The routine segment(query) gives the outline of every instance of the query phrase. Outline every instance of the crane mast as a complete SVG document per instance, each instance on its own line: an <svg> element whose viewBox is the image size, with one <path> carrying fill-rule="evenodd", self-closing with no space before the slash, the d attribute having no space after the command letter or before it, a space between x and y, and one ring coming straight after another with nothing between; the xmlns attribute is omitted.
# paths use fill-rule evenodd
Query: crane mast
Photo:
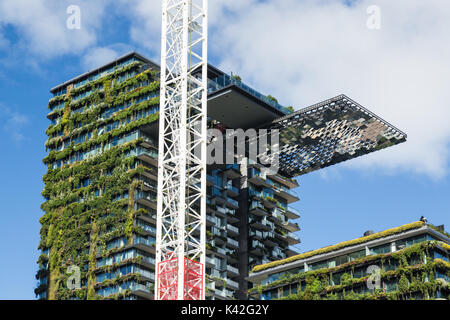
<svg viewBox="0 0 450 320"><path fill-rule="evenodd" d="M162 0L161 90L160 96L159 143L156 256L156 275L155 300L204 300L205 296L206 205L206 162L207 112L207 37L208 29L207 0Z"/></svg>

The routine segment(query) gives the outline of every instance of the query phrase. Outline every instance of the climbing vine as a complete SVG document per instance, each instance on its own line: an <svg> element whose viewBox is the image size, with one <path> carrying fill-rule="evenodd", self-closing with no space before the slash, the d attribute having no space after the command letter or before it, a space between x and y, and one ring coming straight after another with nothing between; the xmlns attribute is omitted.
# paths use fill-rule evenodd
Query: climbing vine
<svg viewBox="0 0 450 320"><path fill-rule="evenodd" d="M448 244L436 241L425 241L399 251L391 253L368 256L331 268L326 268L295 274L287 274L280 279L269 284L256 286L248 291L249 295L260 296L263 292L289 284L303 284L303 288L296 293L290 294L280 299L304 300L325 299L336 299L340 298L352 300L363 299L408 299L413 294L419 292L425 297L432 298L439 289L450 294L450 288L444 279L435 279L435 274L438 270L450 278L450 263L440 259L433 259L431 252L437 246L448 250ZM393 270L381 271L381 281L396 280L398 284L397 289L389 292L379 289L369 293L358 294L354 292L354 288L368 281L369 275L354 279L351 274L355 267L376 264L382 266L395 262L398 267ZM342 273L340 283L335 285L331 280L333 273Z"/></svg>
<svg viewBox="0 0 450 320"><path fill-rule="evenodd" d="M39 285L35 290L37 294L46 291L48 299L98 299L103 298L95 294L97 289L131 280L140 281L139 274L134 273L97 283L96 274L102 270L110 270L123 264L140 261L140 258L128 259L120 263L102 267L97 267L97 257L109 257L120 249L116 248L108 249L106 245L111 240L125 236L128 244L132 243L134 234L143 234L142 229L134 224L135 216L148 213L143 209L134 210L135 191L142 190L142 181L136 180L148 168L142 164L137 164L135 157L126 155L144 141L140 138L108 149L103 149L113 138L123 136L144 125L155 122L158 118L158 112L143 118L137 114L159 105L159 82L156 71L148 69L119 83L118 78L142 68L142 62L133 62L105 76L76 88L69 87L66 94L52 98L49 102L49 108L64 102L64 109L50 111L49 117L61 117L57 124L50 125L46 132L49 137L45 147L52 149L43 161L49 168L43 179L45 186L42 192L45 201L41 206L44 213L40 220L41 226L41 240L38 248L46 252L38 258L39 270L36 275L37 279L47 278L47 282ZM99 147L104 151L91 158L59 167L53 168L52 163L58 160L67 159L79 151L87 151ZM77 265L81 271L81 288L72 290L66 287L66 283L70 275L66 269L71 265ZM117 121L121 122L119 126L109 132L98 134L100 126ZM127 104L105 120L101 116L105 110L122 104ZM118 299L128 296L131 292L127 290L118 294L108 296L107 298ZM72 140L90 132L90 138L75 144ZM138 102L148 95L155 97ZM81 94L85 94L82 98L73 100Z"/></svg>

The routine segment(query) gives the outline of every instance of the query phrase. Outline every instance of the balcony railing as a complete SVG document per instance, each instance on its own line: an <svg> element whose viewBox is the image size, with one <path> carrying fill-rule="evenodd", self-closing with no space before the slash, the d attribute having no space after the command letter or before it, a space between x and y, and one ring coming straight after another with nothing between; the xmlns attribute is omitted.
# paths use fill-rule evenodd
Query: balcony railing
<svg viewBox="0 0 450 320"><path fill-rule="evenodd" d="M230 238L227 238L227 243L236 247L239 247L239 245L238 241L234 240Z"/></svg>
<svg viewBox="0 0 450 320"><path fill-rule="evenodd" d="M238 201L235 200L228 197L226 197L226 201L230 204L235 207L239 207L239 205Z"/></svg>
<svg viewBox="0 0 450 320"><path fill-rule="evenodd" d="M233 288L237 288L235 289L239 288L239 284L235 281L231 280L228 279L227 281L227 285Z"/></svg>
<svg viewBox="0 0 450 320"><path fill-rule="evenodd" d="M299 211L294 208L290 206L288 206L288 209L287 207L286 211L291 212L299 216L300 216L300 215Z"/></svg>
<svg viewBox="0 0 450 320"><path fill-rule="evenodd" d="M236 233L239 233L239 229L236 227L228 224L227 227L227 229Z"/></svg>
<svg viewBox="0 0 450 320"><path fill-rule="evenodd" d="M299 239L294 233L290 232L286 235L289 237L295 240L299 241Z"/></svg>
<svg viewBox="0 0 450 320"><path fill-rule="evenodd" d="M296 198L298 198L298 196L297 192L294 191L284 187L275 187L275 189L286 193Z"/></svg>
<svg viewBox="0 0 450 320"><path fill-rule="evenodd" d="M219 90L223 88L231 85L235 85L246 92L260 100L268 104L278 110L286 114L293 113L290 110L282 106L275 101L262 94L257 91L246 85L242 82L226 74L223 75L208 81L208 94Z"/></svg>
<svg viewBox="0 0 450 320"><path fill-rule="evenodd" d="M229 271L236 274L239 274L239 270L236 268L232 266L228 265L227 266L227 271Z"/></svg>
<svg viewBox="0 0 450 320"><path fill-rule="evenodd" d="M239 194L239 190L238 188L228 184L225 187L225 189L234 193L235 194Z"/></svg>
<svg viewBox="0 0 450 320"><path fill-rule="evenodd" d="M145 148L139 147L137 147L135 151L135 155L137 156L146 155L156 160L158 160L158 152L154 150L150 150Z"/></svg>

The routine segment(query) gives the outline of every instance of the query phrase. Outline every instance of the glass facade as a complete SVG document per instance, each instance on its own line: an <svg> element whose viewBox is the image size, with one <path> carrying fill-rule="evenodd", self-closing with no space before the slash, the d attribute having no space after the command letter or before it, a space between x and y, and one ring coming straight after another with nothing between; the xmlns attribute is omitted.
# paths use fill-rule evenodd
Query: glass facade
<svg viewBox="0 0 450 320"><path fill-rule="evenodd" d="M54 91L55 96L49 103L50 112L48 116L51 123L48 132L47 148L50 152L45 161L51 170L60 170L92 161L114 149L142 141L128 148L123 155L129 170L141 170L132 179L142 184L134 190L117 190L108 201L111 209L118 203L124 204L120 210L114 209L115 214L121 214L122 223L130 209L139 212L133 218L132 225L121 229L111 225L100 229L98 235L102 240L97 247L97 258L94 266L86 263L83 270L95 273L95 294L104 298L119 297L126 299L151 299L154 279L156 220L158 139L148 119L158 120L155 116L159 110L159 86L154 90L150 80L134 81L150 68L148 63L135 56L131 56L125 60L87 75ZM299 242L292 232L296 227L286 225L289 220L285 215L290 200L285 197L294 194L289 188L262 175L256 164L252 164L245 174L237 163L208 168L207 211L207 254L206 265L208 289L207 299L231 299L238 296L238 290L245 292L247 282L245 278L251 268L262 261L272 261L286 257L290 245ZM98 186L98 180L88 177L76 181L71 197L66 206L77 203L89 204L110 190ZM101 174L103 180L120 181L124 167L105 167ZM248 179L257 174L264 186L250 184L249 190L241 188L242 179ZM260 235L260 240L248 241L248 248L242 249L239 242L249 235ZM108 208L99 217L100 225L113 219ZM262 215L249 216L248 207L260 207ZM281 106L265 99L261 94L255 95L279 110L284 110ZM70 110L70 131L65 120L68 105ZM246 233L239 225L244 216L247 221ZM113 75L112 81L109 86L102 79ZM49 193L47 201L52 201L57 196ZM141 122L146 123L129 130L130 126ZM46 292L39 293L39 298L47 298ZM40 281L47 286L47 278L41 277ZM251 88L239 86L253 94ZM142 278L129 278L138 273ZM88 246L85 251L86 256L91 252ZM98 137L106 138L94 143ZM242 266L243 259L248 262ZM71 97L69 104L66 97ZM87 280L82 283L87 286ZM253 221L256 225L250 226Z"/></svg>
<svg viewBox="0 0 450 320"><path fill-rule="evenodd" d="M394 272L400 268L400 257L393 255L392 250L402 252L414 245L421 244L429 246L434 249L428 249L424 251L426 256L421 253L415 251L405 254L404 262L407 268L411 268L410 274L425 282L430 280L428 274L424 277L417 275L427 261L432 262L436 259L449 262L449 252L441 248L441 242L436 242L437 238L427 233L418 235L394 239L380 245L372 246L367 246L363 249L359 249L344 255L339 255L332 258L311 262L312 258L305 258L303 266L290 269L280 272L269 273L267 277L260 281L255 282L259 285L267 287L267 289L262 289L262 293L258 298L266 300L279 299L304 292L307 286L307 277L301 277L291 283L276 285L274 289L271 284L284 279L289 279L289 276L299 275L303 273L307 275L312 274L319 269L324 276L319 278L324 288L328 286L328 291L337 286L343 286L353 293L361 295L375 293L366 284L367 279L372 273L374 268L378 268L382 272L387 272L392 276L385 276L380 283L381 292L387 293L400 292L399 277ZM432 277L448 281L449 267L439 265L435 267L437 271ZM441 296L444 291L438 287L437 291L428 293L427 298L432 294L435 298ZM370 256L376 256L376 260L370 259L365 262L366 253ZM292 284L298 286L298 290L293 293L291 289ZM415 292L407 296L414 299L419 297ZM339 299L343 298L342 292L337 295ZM365 279L361 284L357 279ZM359 262L353 265L352 261Z"/></svg>

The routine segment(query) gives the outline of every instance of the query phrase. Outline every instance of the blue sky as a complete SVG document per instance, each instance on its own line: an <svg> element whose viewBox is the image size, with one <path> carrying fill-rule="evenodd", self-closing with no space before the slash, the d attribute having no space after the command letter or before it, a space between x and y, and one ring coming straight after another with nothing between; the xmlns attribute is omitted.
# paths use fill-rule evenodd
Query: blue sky
<svg viewBox="0 0 450 320"><path fill-rule="evenodd" d="M446 19L450 12L446 1L429 0L425 9L422 1L309 1L271 1L241 0L237 3L221 0L211 0L210 5L210 63L240 75L244 81L264 93L276 96L281 103L300 108L344 92L410 135L407 143L299 178L301 201L294 206L301 212L299 250L305 251L361 236L367 229L377 231L411 222L424 215L433 223L450 225L449 211L450 207L449 156L450 129L449 86L450 68L447 58L450 54L449 36L450 20ZM1 156L0 212L1 216L0 249L2 253L0 268L0 299L33 299L39 231L42 177L46 169L40 160L45 157L45 130L50 122L46 119L49 88L131 50L135 50L159 62L160 0L110 1L0 0L0 146L3 151ZM81 7L81 30L68 30L66 26L66 8L73 3ZM367 29L367 6L377 4L381 10L381 30Z"/></svg>

